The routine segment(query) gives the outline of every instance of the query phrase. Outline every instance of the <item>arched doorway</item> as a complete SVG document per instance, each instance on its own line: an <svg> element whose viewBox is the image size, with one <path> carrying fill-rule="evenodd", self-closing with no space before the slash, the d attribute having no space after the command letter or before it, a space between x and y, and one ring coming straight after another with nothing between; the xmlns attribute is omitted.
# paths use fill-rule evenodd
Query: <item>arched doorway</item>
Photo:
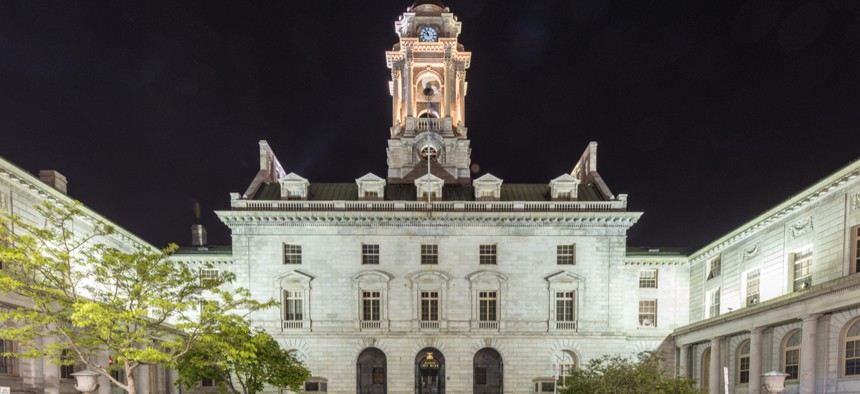
<svg viewBox="0 0 860 394"><path fill-rule="evenodd" d="M416 394L445 394L445 362L444 357L440 351L434 348L424 348L416 355L415 370L415 386Z"/></svg>
<svg viewBox="0 0 860 394"><path fill-rule="evenodd" d="M489 348L483 348L475 354L473 362L473 394L499 394L503 393L503 364L501 355L495 349Z"/></svg>
<svg viewBox="0 0 860 394"><path fill-rule="evenodd" d="M368 348L360 353L357 362L357 388L356 392L359 394L387 394L387 360L385 355L379 348Z"/></svg>

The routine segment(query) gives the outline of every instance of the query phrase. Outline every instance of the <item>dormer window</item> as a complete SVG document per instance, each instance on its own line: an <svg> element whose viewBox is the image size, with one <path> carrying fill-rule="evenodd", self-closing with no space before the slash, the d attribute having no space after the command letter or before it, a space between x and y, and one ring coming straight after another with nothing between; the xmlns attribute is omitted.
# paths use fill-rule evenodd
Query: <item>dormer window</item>
<svg viewBox="0 0 860 394"><path fill-rule="evenodd" d="M429 193L431 200L442 199L442 188L444 184L444 180L432 174L428 174L414 180L417 191L417 200L426 201Z"/></svg>
<svg viewBox="0 0 860 394"><path fill-rule="evenodd" d="M294 173L290 173L278 180L281 187L281 200L306 200L308 196L309 181L306 179Z"/></svg>
<svg viewBox="0 0 860 394"><path fill-rule="evenodd" d="M554 201L575 201L577 198L578 187L580 182L579 179L568 174L565 174L552 180L549 184L551 191L551 199Z"/></svg>
<svg viewBox="0 0 860 394"><path fill-rule="evenodd" d="M358 187L358 196L359 200L375 201L384 199L384 192L386 184L385 180L371 173L369 173L355 180Z"/></svg>
<svg viewBox="0 0 860 394"><path fill-rule="evenodd" d="M502 180L488 173L474 180L473 185L475 193L475 199L478 201L498 201L500 200Z"/></svg>

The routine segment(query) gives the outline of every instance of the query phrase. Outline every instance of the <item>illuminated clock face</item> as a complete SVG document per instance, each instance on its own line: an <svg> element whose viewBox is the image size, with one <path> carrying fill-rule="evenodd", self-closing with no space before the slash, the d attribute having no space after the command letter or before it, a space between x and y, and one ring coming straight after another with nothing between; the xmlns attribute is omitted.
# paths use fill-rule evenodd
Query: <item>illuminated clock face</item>
<svg viewBox="0 0 860 394"><path fill-rule="evenodd" d="M419 37L420 41L425 42L434 42L438 39L438 34L435 28L430 26L425 26L420 29L419 33Z"/></svg>

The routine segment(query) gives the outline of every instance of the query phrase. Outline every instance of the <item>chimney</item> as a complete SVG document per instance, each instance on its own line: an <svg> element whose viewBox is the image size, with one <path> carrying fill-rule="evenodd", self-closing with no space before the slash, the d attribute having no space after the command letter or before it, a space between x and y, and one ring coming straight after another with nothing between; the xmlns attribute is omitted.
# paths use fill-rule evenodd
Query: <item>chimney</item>
<svg viewBox="0 0 860 394"><path fill-rule="evenodd" d="M55 170L40 170L38 175L40 180L57 190L64 194L67 194L67 180L65 176Z"/></svg>
<svg viewBox="0 0 860 394"><path fill-rule="evenodd" d="M203 225L192 225L192 246L196 246L201 247L207 245L207 231Z"/></svg>

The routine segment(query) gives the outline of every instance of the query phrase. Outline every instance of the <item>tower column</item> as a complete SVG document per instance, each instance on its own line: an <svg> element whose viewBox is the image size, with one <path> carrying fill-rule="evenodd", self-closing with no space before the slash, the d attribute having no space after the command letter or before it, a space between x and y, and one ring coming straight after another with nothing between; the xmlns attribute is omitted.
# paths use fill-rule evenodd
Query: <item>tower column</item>
<svg viewBox="0 0 860 394"><path fill-rule="evenodd" d="M414 61L412 58L412 53L411 49L407 49L406 54L406 60L404 63L403 78L402 78L406 99L404 105L406 105L406 117L414 117L414 108L413 91L414 87L412 81L413 77L412 77Z"/></svg>
<svg viewBox="0 0 860 394"><path fill-rule="evenodd" d="M402 112L401 103L402 78L400 69L394 68L392 71L392 126L399 128L401 123L401 116Z"/></svg>
<svg viewBox="0 0 860 394"><path fill-rule="evenodd" d="M465 77L466 73L465 70L458 70L456 73L457 93L458 112L459 122L465 125Z"/></svg>
<svg viewBox="0 0 860 394"><path fill-rule="evenodd" d="M453 90L453 78L452 61L450 57L450 49L446 49L444 65L444 87L443 96L444 102L443 106L442 117L451 117L451 94Z"/></svg>

